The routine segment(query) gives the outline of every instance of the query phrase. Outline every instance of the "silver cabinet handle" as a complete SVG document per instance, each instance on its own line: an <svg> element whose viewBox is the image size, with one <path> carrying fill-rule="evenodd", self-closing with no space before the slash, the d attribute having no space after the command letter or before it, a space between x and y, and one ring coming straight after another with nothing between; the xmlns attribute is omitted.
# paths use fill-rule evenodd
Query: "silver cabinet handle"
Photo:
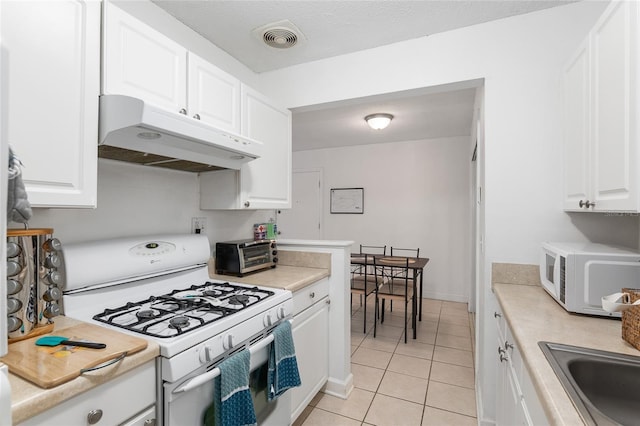
<svg viewBox="0 0 640 426"><path fill-rule="evenodd" d="M503 316L499 313L497 312L496 312L494 312L494 318L499 318Z"/></svg>
<svg viewBox="0 0 640 426"><path fill-rule="evenodd" d="M199 114L196 114L192 117L195 119L199 120L201 119Z"/></svg>
<svg viewBox="0 0 640 426"><path fill-rule="evenodd" d="M501 354L500 355L500 361L503 362L508 360L508 358Z"/></svg>
<svg viewBox="0 0 640 426"><path fill-rule="evenodd" d="M247 200L244 204L244 207L247 208L250 206L250 202L248 201Z"/></svg>
<svg viewBox="0 0 640 426"><path fill-rule="evenodd" d="M514 347L515 346L507 341L505 341L505 349L513 349Z"/></svg>
<svg viewBox="0 0 640 426"><path fill-rule="evenodd" d="M314 298L315 297L315 293L313 292L312 292L309 294L310 298Z"/></svg>
<svg viewBox="0 0 640 426"><path fill-rule="evenodd" d="M183 108L179 110L179 113L185 115L187 115L187 110L184 108Z"/></svg>
<svg viewBox="0 0 640 426"><path fill-rule="evenodd" d="M503 354L505 353L505 349L499 346L498 349L498 354L502 355Z"/></svg>
<svg viewBox="0 0 640 426"><path fill-rule="evenodd" d="M595 202L591 202L588 200L585 201L581 200L579 202L579 207L582 208L584 207L588 208L593 207L597 204Z"/></svg>
<svg viewBox="0 0 640 426"><path fill-rule="evenodd" d="M96 410L91 410L87 415L87 423L91 425L98 423L101 419L103 415L103 411L100 409L94 409Z"/></svg>

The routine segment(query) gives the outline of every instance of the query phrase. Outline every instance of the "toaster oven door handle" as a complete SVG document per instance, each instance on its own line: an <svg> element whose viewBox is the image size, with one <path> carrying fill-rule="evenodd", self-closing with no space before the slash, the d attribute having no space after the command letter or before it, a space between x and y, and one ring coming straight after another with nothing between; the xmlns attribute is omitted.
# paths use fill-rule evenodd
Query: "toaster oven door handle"
<svg viewBox="0 0 640 426"><path fill-rule="evenodd" d="M195 388L212 380L220 375L220 369L217 367L207 372L192 378L182 385L172 391L172 394L177 394L182 392L186 392ZM274 334L267 335L268 336L249 348L250 356L261 350L274 341Z"/></svg>

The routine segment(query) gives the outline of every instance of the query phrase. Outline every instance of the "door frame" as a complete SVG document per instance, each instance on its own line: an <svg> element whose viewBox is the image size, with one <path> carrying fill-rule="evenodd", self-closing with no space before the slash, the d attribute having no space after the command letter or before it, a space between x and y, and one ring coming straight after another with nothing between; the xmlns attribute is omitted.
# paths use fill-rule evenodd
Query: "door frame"
<svg viewBox="0 0 640 426"><path fill-rule="evenodd" d="M292 168L292 187L295 180L296 173L318 173L319 182L318 199L318 206L319 231L319 239L324 239L324 207L323 207L325 203L324 198L324 184L323 167L315 167L313 168ZM292 189L291 201L293 209L293 206L294 201L293 196L293 187Z"/></svg>

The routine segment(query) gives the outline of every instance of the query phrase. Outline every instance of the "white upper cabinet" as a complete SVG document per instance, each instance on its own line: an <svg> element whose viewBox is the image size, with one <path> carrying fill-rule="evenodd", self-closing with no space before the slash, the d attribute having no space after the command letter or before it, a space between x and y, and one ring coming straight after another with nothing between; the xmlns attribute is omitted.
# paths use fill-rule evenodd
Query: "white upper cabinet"
<svg viewBox="0 0 640 426"><path fill-rule="evenodd" d="M640 188L638 170L640 166L638 154L640 117L638 118L640 97L638 82L640 43L638 29L640 23L638 3L633 2L613 1L600 18L586 40L565 71L565 211L626 211L637 212L640 207L638 195Z"/></svg>
<svg viewBox="0 0 640 426"><path fill-rule="evenodd" d="M132 96L168 110L178 112L187 108L187 49L123 11L109 2L104 2L103 64L103 82L102 93L107 94L119 94Z"/></svg>
<svg viewBox="0 0 640 426"><path fill-rule="evenodd" d="M103 94L120 94L135 97L167 110L183 114L231 132L240 133L240 81L236 78L194 54L179 44L110 3L105 1L104 35L103 86Z"/></svg>
<svg viewBox="0 0 640 426"><path fill-rule="evenodd" d="M7 109L7 124L8 140L24 164L23 176L30 203L36 207L96 207L97 179L98 99L100 85L100 1L55 0L39 2L1 2L1 28L3 55L3 91L2 107Z"/></svg>
<svg viewBox="0 0 640 426"><path fill-rule="evenodd" d="M225 170L200 173L200 209L264 209L291 208L291 182L292 174L291 159L292 155L291 134L291 112L287 109L276 106L267 98L249 87L241 85L241 133L263 145L263 156L244 165L240 170Z"/></svg>
<svg viewBox="0 0 640 426"><path fill-rule="evenodd" d="M178 112L229 132L249 138L260 147L261 157L246 164L239 170L222 170L200 174L201 209L254 209L289 208L291 204L291 114L289 110L276 106L267 98L241 83L239 79L223 71L112 4L105 1L103 56L103 93L133 96L167 110Z"/></svg>
<svg viewBox="0 0 640 426"><path fill-rule="evenodd" d="M240 81L189 51L188 60L188 109L190 114L201 120L218 127L236 133L240 133Z"/></svg>
<svg viewBox="0 0 640 426"><path fill-rule="evenodd" d="M291 112L287 109L277 107L265 97L249 87L243 86L242 133L247 136L264 144L263 155L260 159L244 164L240 172L241 183L243 190L243 206L257 209L278 208L291 208L291 202L292 157Z"/></svg>
<svg viewBox="0 0 640 426"><path fill-rule="evenodd" d="M589 55L588 42L584 42L569 63L564 72L564 118L565 122L564 133L564 209L569 210L576 210L580 208L579 204L590 198L591 188L589 165L590 161L589 102Z"/></svg>

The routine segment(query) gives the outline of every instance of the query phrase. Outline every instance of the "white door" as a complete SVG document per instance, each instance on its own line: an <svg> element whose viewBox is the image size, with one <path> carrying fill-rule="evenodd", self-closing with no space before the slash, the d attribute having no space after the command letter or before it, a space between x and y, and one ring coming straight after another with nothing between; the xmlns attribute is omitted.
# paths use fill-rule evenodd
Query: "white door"
<svg viewBox="0 0 640 426"><path fill-rule="evenodd" d="M277 223L280 238L310 239L315 240L322 238L321 219L321 213L322 209L321 200L321 170L293 170L292 195L292 208L287 210L278 210Z"/></svg>

